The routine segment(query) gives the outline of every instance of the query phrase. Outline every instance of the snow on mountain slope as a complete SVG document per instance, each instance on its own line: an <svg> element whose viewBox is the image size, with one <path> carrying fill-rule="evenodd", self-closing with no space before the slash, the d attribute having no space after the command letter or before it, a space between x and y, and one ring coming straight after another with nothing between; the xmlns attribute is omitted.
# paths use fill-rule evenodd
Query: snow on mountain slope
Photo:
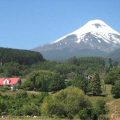
<svg viewBox="0 0 120 120"><path fill-rule="evenodd" d="M98 20L93 20L89 21L83 26L75 31L72 32L49 44L35 48L35 49L32 50L36 51L41 52L46 59L54 60L63 58L62 59L71 57L76 56L78 57L83 56L104 56L117 49L120 48L120 33L116 31L106 24L104 21L100 20L96 19Z"/></svg>
<svg viewBox="0 0 120 120"><path fill-rule="evenodd" d="M64 36L53 42L52 43L52 44L56 43L60 41L68 36L73 35L73 34L77 36L77 41L74 42L79 43L80 43L82 39L83 39L86 34L86 33L90 33L94 35L99 37L100 38L104 39L104 41L108 43L112 42L118 44L116 43L120 43L120 39L117 39L117 37L115 41L111 41L111 34L115 34L120 35L120 33L119 33L111 28L111 27L107 25L104 21L98 19L96 20L88 21L85 25L73 32Z"/></svg>

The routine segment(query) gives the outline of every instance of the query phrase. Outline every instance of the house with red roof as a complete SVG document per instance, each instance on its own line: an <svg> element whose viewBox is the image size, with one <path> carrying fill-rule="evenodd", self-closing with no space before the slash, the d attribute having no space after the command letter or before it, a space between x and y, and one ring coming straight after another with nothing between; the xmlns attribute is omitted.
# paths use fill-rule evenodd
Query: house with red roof
<svg viewBox="0 0 120 120"><path fill-rule="evenodd" d="M16 77L12 78L0 78L0 86L11 86L9 87L15 86L19 84L21 84L21 79L19 77Z"/></svg>

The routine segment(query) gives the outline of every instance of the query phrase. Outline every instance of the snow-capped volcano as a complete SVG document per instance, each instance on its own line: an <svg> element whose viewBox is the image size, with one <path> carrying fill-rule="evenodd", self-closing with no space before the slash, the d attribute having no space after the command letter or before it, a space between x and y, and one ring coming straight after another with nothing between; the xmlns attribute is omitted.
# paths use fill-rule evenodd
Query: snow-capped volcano
<svg viewBox="0 0 120 120"><path fill-rule="evenodd" d="M60 41L68 36L73 35L73 34L76 35L77 39L78 40L74 42L79 43L80 43L82 39L84 41L83 39L87 33L90 33L94 35L104 39L106 43L107 42L109 43L111 42L116 43L120 43L120 39L116 39L115 41L111 41L111 34L115 34L120 35L120 33L119 33L111 28L111 27L107 25L104 21L98 19L96 20L88 21L84 26L71 33L64 36L53 42L51 43L56 43Z"/></svg>
<svg viewBox="0 0 120 120"><path fill-rule="evenodd" d="M97 19L97 20L88 21L85 25L78 29L62 37L57 40L53 41L53 42L44 46L33 49L36 51L41 51L39 52L43 53L44 57L48 59L58 59L62 57L64 60L64 57L69 58L67 57L78 56L98 56L105 55L110 52L115 50L116 49L120 47L120 33L116 31L106 24L104 21L100 20Z"/></svg>

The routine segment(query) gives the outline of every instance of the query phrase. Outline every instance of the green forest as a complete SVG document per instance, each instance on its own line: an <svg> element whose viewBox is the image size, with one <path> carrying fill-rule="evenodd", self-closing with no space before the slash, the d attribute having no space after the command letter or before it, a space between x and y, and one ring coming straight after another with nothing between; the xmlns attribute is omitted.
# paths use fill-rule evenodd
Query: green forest
<svg viewBox="0 0 120 120"><path fill-rule="evenodd" d="M114 61L110 58L94 57L85 57L79 58L73 57L65 61L60 62L54 61L49 61L44 59L40 53L26 50L21 50L5 48L0 48L0 77L2 78L13 77L17 76L21 78L22 82L21 85L15 86L18 88L14 91L11 91L9 86L0 86L0 116L17 116L21 117L22 116L27 117L27 116L31 117L36 116L40 119L43 116L53 119L69 119L92 120L109 120L114 111L116 110L119 115L120 108L120 102L118 104L118 109L117 107L114 109L111 105L111 101L113 105L117 103L116 102L120 101L120 71L119 61Z"/></svg>

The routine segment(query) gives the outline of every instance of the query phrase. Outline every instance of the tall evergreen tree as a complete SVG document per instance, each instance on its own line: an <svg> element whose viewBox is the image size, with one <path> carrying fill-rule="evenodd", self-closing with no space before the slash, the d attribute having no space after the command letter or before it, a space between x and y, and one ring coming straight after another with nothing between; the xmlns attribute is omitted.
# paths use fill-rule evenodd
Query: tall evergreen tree
<svg viewBox="0 0 120 120"><path fill-rule="evenodd" d="M100 95L102 92L101 87L101 83L100 78L98 73L95 73L94 77L93 75L92 84L92 89L91 87L92 91L92 94L95 95Z"/></svg>

